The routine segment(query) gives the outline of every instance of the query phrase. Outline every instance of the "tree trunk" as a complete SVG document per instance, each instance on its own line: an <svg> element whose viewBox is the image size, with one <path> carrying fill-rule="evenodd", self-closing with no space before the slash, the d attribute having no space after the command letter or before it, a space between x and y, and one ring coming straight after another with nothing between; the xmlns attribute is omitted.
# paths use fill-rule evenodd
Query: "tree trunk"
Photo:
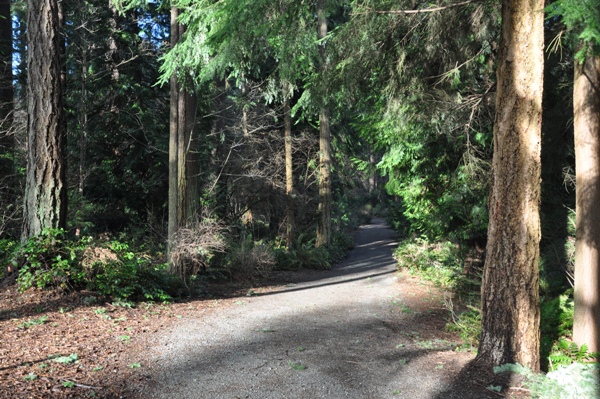
<svg viewBox="0 0 600 399"><path fill-rule="evenodd" d="M318 212L318 223L316 243L317 247L325 246L329 245L331 237L331 200L332 196L331 191L331 158L330 117L330 110L324 105L319 113L320 133L320 142L319 140L320 152L319 195ZM326 37L327 33L327 20L325 16L324 5L324 0L318 0L317 4L318 24L318 39L322 39ZM321 43L319 49L321 61L321 70L325 69L326 65L326 56L324 44Z"/></svg>
<svg viewBox="0 0 600 399"><path fill-rule="evenodd" d="M184 90L179 90L178 97L178 150L178 190L179 208L178 223L179 227L189 226L197 216L198 206L198 164L196 154L194 147L196 140L194 136L196 104L196 96Z"/></svg>
<svg viewBox="0 0 600 399"><path fill-rule="evenodd" d="M170 79L170 110L169 133L169 177L168 200L168 249L169 259L171 259L171 254L173 250L179 223L178 222L179 207L178 190L178 116L179 88L177 74L174 72ZM177 44L178 38L178 19L179 12L177 8L173 7L171 11L170 19L171 25L170 29L171 33L170 41L172 49Z"/></svg>
<svg viewBox="0 0 600 399"><path fill-rule="evenodd" d="M0 178L13 174L13 166L12 155L14 148L12 135L10 131L12 126L13 116L13 94L12 53L12 33L11 4L10 0L0 0ZM4 187L0 187L4 191Z"/></svg>
<svg viewBox="0 0 600 399"><path fill-rule="evenodd" d="M574 289L575 307L573 338L578 345L587 344L589 352L598 352L600 348L600 275L599 271L600 263L600 70L600 57L589 55L583 65L576 61L573 93L576 170L576 236L575 285Z"/></svg>
<svg viewBox="0 0 600 399"><path fill-rule="evenodd" d="M518 362L535 370L539 370L539 272L538 267L539 243L541 235L539 213L541 173L540 156L543 76L544 0L504 0L502 4L502 30L498 57L496 111L494 131L494 148L491 189L489 203L490 213L487 250L482 285L482 332L477 359L495 365Z"/></svg>
<svg viewBox="0 0 600 399"><path fill-rule="evenodd" d="M62 41L60 35L59 2L55 0L27 0L28 82L27 86L28 114L28 141L27 146L28 158L24 205L24 220L22 236L23 241L38 234L45 228L66 228L66 187L66 160L65 156L66 140L63 107L63 92L61 60Z"/></svg>
<svg viewBox="0 0 600 399"><path fill-rule="evenodd" d="M170 78L170 129L169 152L168 239L169 254L171 253L179 228L189 225L198 212L198 186L197 182L199 170L194 148L195 139L193 134L195 126L196 100L196 95L185 88L176 72ZM186 28L178 22L179 10L173 6L171 10L171 46L174 47L181 38ZM174 265L172 265L172 271L176 271Z"/></svg>
<svg viewBox="0 0 600 399"><path fill-rule="evenodd" d="M289 96L290 92L288 84L284 84L284 97L285 97L283 109L284 117L284 129L285 151L286 183L286 247L289 249L293 247L294 241L294 201L293 164L292 129L291 125L290 104Z"/></svg>

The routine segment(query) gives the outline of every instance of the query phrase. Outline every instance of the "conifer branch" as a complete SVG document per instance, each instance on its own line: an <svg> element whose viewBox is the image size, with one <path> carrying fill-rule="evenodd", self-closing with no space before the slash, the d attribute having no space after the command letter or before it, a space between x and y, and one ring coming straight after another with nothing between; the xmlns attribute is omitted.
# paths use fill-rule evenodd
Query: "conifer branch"
<svg viewBox="0 0 600 399"><path fill-rule="evenodd" d="M381 14L406 15L424 13L429 13L441 11L448 9L462 6L481 1L483 0L468 0L465 1L445 6L430 7L430 8L411 10L374 10L370 8L366 8L366 11L360 12L355 12L351 15L361 15L370 13Z"/></svg>

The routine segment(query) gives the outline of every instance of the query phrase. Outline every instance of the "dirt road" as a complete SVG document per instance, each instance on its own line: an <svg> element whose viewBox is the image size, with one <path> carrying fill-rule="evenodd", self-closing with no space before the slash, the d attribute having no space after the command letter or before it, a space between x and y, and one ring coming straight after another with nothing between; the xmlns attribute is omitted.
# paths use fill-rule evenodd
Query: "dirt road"
<svg viewBox="0 0 600 399"><path fill-rule="evenodd" d="M140 398L261 398L408 398L412 399L471 398L497 398L498 394L488 391L465 367L473 357L472 353L456 352L457 338L443 330L446 316L439 293L414 279L397 273L392 253L395 246L394 234L383 221L377 219L358 230L355 248L344 261L330 271L311 274L308 281L285 284L272 292L240 298L233 305L203 318L184 320L168 333L156 335L149 352L148 379L134 388Z"/></svg>

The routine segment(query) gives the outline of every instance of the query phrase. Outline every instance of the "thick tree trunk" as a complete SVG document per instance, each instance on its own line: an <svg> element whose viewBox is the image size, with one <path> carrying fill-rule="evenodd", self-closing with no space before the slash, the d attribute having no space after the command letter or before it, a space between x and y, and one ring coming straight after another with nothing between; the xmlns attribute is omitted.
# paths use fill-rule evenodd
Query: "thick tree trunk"
<svg viewBox="0 0 600 399"><path fill-rule="evenodd" d="M294 241L294 204L293 159L292 134L290 108L289 91L284 84L284 94L285 98L283 107L284 119L285 160L286 174L286 246L288 249L293 247Z"/></svg>
<svg viewBox="0 0 600 399"><path fill-rule="evenodd" d="M59 18L60 13L58 0L27 0L28 82L27 86L28 114L28 141L27 145L28 159L24 207L24 220L22 236L23 240L38 234L45 228L64 228L66 224L66 162L65 158L66 138L63 109L63 92L61 60L62 41L59 32L60 25Z"/></svg>
<svg viewBox="0 0 600 399"><path fill-rule="evenodd" d="M0 0L0 179L13 173L12 154L14 150L14 141L10 131L12 126L13 116L13 85L12 62L12 33L11 4L10 0ZM3 187L0 187L3 191Z"/></svg>
<svg viewBox="0 0 600 399"><path fill-rule="evenodd" d="M576 61L574 83L574 124L576 167L576 248L575 271L575 312L573 334L574 341L579 345L587 344L590 353L600 351L600 199L600 57L590 55L582 65Z"/></svg>
<svg viewBox="0 0 600 399"><path fill-rule="evenodd" d="M325 246L329 245L331 237L331 200L332 196L331 189L331 153L330 122L330 110L324 105L319 114L320 132L320 157L319 190L318 217L318 222L316 244L317 247ZM324 0L318 0L317 4L318 24L318 38L321 39L325 38L327 34L327 20L325 16L324 5ZM321 61L321 69L326 68L326 57L325 48L322 43L319 48Z"/></svg>
<svg viewBox="0 0 600 399"><path fill-rule="evenodd" d="M493 365L518 362L535 370L539 370L539 274L538 265L540 233L539 205L540 199L541 167L540 156L543 76L544 0L504 0L502 6L502 32L498 58L496 112L494 131L493 173L489 203L490 213L487 250L482 287L482 330L478 358Z"/></svg>

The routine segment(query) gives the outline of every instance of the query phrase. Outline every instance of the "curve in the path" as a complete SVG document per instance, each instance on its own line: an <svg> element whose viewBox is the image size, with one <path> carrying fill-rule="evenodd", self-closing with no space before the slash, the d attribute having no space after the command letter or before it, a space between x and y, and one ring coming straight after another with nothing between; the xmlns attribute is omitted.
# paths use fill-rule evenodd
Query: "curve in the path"
<svg viewBox="0 0 600 399"><path fill-rule="evenodd" d="M392 252L395 246L394 233L382 220L375 220L372 224L361 227L357 233L355 248L346 260L312 281L289 285L266 295L242 298L234 305L203 319L183 320L180 326L159 339L152 351L152 379L137 388L142 398L218 398L307 398L436 398L452 384L451 377L433 363L432 352L415 344L415 337L410 335L419 317L403 312L402 283L398 281ZM465 363L468 359L464 356L457 360L448 355L448 362L457 361Z"/></svg>

